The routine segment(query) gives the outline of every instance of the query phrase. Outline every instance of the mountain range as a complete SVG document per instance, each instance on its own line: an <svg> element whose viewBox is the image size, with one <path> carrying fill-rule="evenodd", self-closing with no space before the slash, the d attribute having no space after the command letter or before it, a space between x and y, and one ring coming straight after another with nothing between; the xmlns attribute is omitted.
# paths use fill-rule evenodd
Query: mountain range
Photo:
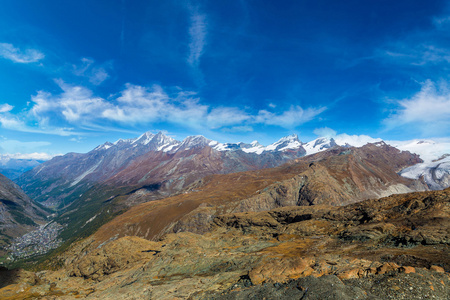
<svg viewBox="0 0 450 300"><path fill-rule="evenodd" d="M359 138L342 136L336 139L323 137L307 143L300 142L297 135L287 136L268 146L264 146L255 141L249 144L241 143L220 143L201 136L190 136L179 142L161 133L155 134L147 132L134 139L120 139L114 143L107 142L86 153L69 153L52 159L21 175L16 181L32 199L58 211L57 221L68 226L62 234L65 240L78 235L89 235L97 228L132 207L141 203L162 199L182 193L208 176L274 168L301 158L310 163L314 155L333 156L337 153L330 150L337 148L349 150L353 147L350 143L360 146L372 141L377 149L387 157L373 162L374 166L366 176L374 181L369 184L364 183L367 187L362 186L357 175L364 176L359 170L367 169L364 160L360 159L354 173L345 175L358 186L357 194L349 194L341 188L350 184L339 179L333 191L340 191L330 195L329 201L339 205L347 203L351 199L358 201L374 197L384 196L394 193L447 187L449 175L445 173L436 185L436 176L408 176L413 180L406 184L407 178L398 176L396 172L405 172L406 167L429 165L431 162L423 162L417 155L406 161L396 162L391 166L385 166L385 161L396 160L404 152L398 152L384 142L365 137ZM320 182L308 182L301 194L316 195L321 187L332 186L336 179L334 174L328 179L330 166L326 166L327 174L322 176L315 176ZM428 145L422 141L415 141L398 147L418 149L428 160L430 151ZM380 172L371 175L383 163ZM395 173L395 177L386 178L386 174ZM436 172L436 168L429 168L429 172ZM378 183L389 183L388 187ZM342 154L345 150L335 150ZM347 200L341 200L343 194ZM308 201L320 201L307 199L304 204Z"/></svg>
<svg viewBox="0 0 450 300"><path fill-rule="evenodd" d="M161 133L155 134L147 132L137 138L107 142L86 153L71 153L53 158L24 173L17 180L21 188L5 177L0 177L0 226L3 246L12 244L20 265L38 270L52 269L58 272L20 273L16 276L0 269L0 278L10 278L5 289L0 283L0 296L8 298L22 293L24 286L35 295L50 296L53 292L62 297L83 296L108 297L117 292L113 286L118 281L127 293L142 286L142 282L133 280L136 274L148 278L152 296L165 298L182 297L215 299L233 291L233 284L257 293L267 281L288 287L290 280L311 276L338 276L336 280L369 278L367 274L385 276L404 272L399 262L408 262L408 266L429 268L420 274L434 283L431 266L440 263L447 271L448 261L437 253L448 251L448 190L441 193L424 192L433 189L441 189L449 184L449 157L447 147L420 140L397 144L366 138L358 139L354 137L320 138L308 143L301 142L296 135L287 136L268 146L264 146L255 141L251 143L220 143L201 136L191 136L179 142ZM44 243L47 238L52 245L38 247L40 256L30 254L35 244ZM215 256L217 251L237 255L231 260ZM404 258L395 256L403 247L413 247ZM185 263L190 256L201 269L194 269ZM198 275L206 280L203 284L188 281ZM37 228L29 237L18 239L14 238ZM302 260L288 248L301 249ZM166 292L171 282L180 292ZM201 262L192 253L199 253L208 258ZM154 258L159 259L155 267L148 265ZM199 247L190 248L194 240L199 241ZM43 282L51 283L52 289L44 288ZM231 240L223 243L217 242L224 237ZM341 288L354 291L354 285ZM26 241L26 251L21 248ZM389 258L382 253L391 253Z"/></svg>
<svg viewBox="0 0 450 300"><path fill-rule="evenodd" d="M344 147L359 146L379 140L367 137L359 140L349 136L336 139L323 137L306 143L301 142L296 135L287 136L268 146L263 146L256 141L249 144L241 143L220 143L201 136L190 136L181 141L175 140L161 133L155 134L147 132L134 139L119 140L114 143L107 142L84 154L72 153L56 157L21 175L16 181L32 198L48 206L61 208L65 207L74 201L87 190L98 184L122 186L148 187L140 192L152 193L154 199L166 197L181 190L198 179L211 174L221 174L275 167L293 159L316 153L339 145ZM417 179L422 176L431 189L441 189L449 186L450 170L445 157L437 169L433 160L439 159L438 154L450 153L450 146L437 153L432 152L436 145L419 140L396 145L399 149L416 153L427 159L423 164L403 173L405 177Z"/></svg>

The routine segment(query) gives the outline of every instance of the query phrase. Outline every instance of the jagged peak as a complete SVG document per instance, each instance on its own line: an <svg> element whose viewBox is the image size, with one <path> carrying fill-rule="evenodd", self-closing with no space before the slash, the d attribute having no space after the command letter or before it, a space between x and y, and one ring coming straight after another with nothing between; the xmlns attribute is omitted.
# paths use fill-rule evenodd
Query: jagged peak
<svg viewBox="0 0 450 300"><path fill-rule="evenodd" d="M381 147L388 146L384 141L381 141L373 143L375 146Z"/></svg>
<svg viewBox="0 0 450 300"><path fill-rule="evenodd" d="M105 142L105 143L96 147L93 151L106 150L112 147L114 144L109 142Z"/></svg>
<svg viewBox="0 0 450 300"><path fill-rule="evenodd" d="M276 142L266 147L266 150L271 151L283 151L291 149L296 149L300 148L303 144L299 139L297 134L292 134L287 136L283 137Z"/></svg>
<svg viewBox="0 0 450 300"><path fill-rule="evenodd" d="M156 136L150 132L145 132L140 136L132 141L131 144L140 143L138 144L146 145Z"/></svg>
<svg viewBox="0 0 450 300"><path fill-rule="evenodd" d="M337 144L334 139L335 138L327 137L320 137L305 144L304 143L304 147L308 155L316 153L332 147L337 145Z"/></svg>
<svg viewBox="0 0 450 300"><path fill-rule="evenodd" d="M251 142L250 145L253 146L263 146L256 140L255 140Z"/></svg>
<svg viewBox="0 0 450 300"><path fill-rule="evenodd" d="M192 135L194 136L189 136L184 139L181 143L178 148L175 149L175 151L182 150L188 150L192 148L202 147L207 146L212 146L210 147L220 144L216 141L214 141L206 138L202 135Z"/></svg>

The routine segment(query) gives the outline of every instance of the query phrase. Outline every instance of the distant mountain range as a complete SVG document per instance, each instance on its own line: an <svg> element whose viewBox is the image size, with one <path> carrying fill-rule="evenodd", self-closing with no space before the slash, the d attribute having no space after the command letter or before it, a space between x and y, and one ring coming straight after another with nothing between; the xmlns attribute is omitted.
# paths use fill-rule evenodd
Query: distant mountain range
<svg viewBox="0 0 450 300"><path fill-rule="evenodd" d="M36 167L32 170L20 176L17 181L32 198L49 206L62 208L73 202L88 189L98 183L119 186L148 186L147 190L153 194L153 199L158 199L173 194L206 175L215 174L223 174L278 166L290 160L326 150L335 146L358 147L370 142L378 142L382 140L363 136L338 135L336 139L324 137L305 143L301 142L296 134L287 136L268 146L264 146L255 141L249 144L243 143L220 143L201 136L189 136L182 141L178 141L161 133L155 134L147 132L134 139L120 139L114 143L107 142L84 154L72 153L56 157ZM450 154L450 144L440 143L438 148L435 142L418 140L407 142L386 142L402 150L419 154L426 161L422 164L402 173L405 177L417 179L422 177L431 189L440 189L450 186L450 167L444 158L437 169L434 160L447 153Z"/></svg>
<svg viewBox="0 0 450 300"><path fill-rule="evenodd" d="M8 155L0 155L0 173L9 178L13 180L19 177L23 173L37 166L46 160L43 160L15 158Z"/></svg>
<svg viewBox="0 0 450 300"><path fill-rule="evenodd" d="M333 140L310 145L301 143L296 135L286 137L271 145L264 147L255 142L251 144L224 144L213 141L201 136L190 136L182 141L177 141L161 133L153 134L148 132L135 139L119 140L114 143L107 142L84 154L72 153L56 157L40 165L20 176L17 181L31 197L50 206L65 207L76 199L95 184L102 184L118 186L146 186L154 195L155 199L165 197L178 191L197 180L207 175L253 170L277 166L290 160L301 157L308 154L303 145L312 151L328 148L334 145Z"/></svg>

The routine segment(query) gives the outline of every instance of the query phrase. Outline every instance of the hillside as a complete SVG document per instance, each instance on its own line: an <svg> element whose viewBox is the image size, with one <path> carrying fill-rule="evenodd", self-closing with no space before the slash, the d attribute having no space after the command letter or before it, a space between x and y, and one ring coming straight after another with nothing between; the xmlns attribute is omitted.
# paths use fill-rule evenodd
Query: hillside
<svg viewBox="0 0 450 300"><path fill-rule="evenodd" d="M0 291L1 299L24 299L28 297L57 297L61 299L85 298L90 299L133 299L140 298L165 299L294 299L448 299L450 282L449 232L450 228L450 188L443 191L412 193L371 200L339 207L322 205L278 208L270 211L223 214L214 218L210 231L202 235L186 232L170 234L155 242L132 236L122 237L115 236L99 245L96 234L75 244L58 258L64 266L58 270L35 273L23 271L2 271L0 275L6 280Z"/></svg>
<svg viewBox="0 0 450 300"><path fill-rule="evenodd" d="M48 214L47 210L34 202L15 184L10 180L1 174L0 175L0 256L5 255L5 249L10 243L13 238L20 236L44 223Z"/></svg>
<svg viewBox="0 0 450 300"><path fill-rule="evenodd" d="M396 173L403 168L419 161L418 157L408 152L402 152L385 144L369 144L360 148L335 148L309 156L304 157L276 168L221 175L208 176L192 185L182 194L156 201L147 202L145 194L131 195L127 199L144 198L138 201L144 203L133 207L126 212L100 228L95 234L97 242L101 243L113 237L130 235L143 237L147 239L156 239L167 233L185 231L200 233L206 232L215 216L226 213L237 212L264 211L280 207L296 205L303 206L323 204L339 206L381 196L427 189L426 185L419 181L403 178ZM129 201L124 197L121 201Z"/></svg>

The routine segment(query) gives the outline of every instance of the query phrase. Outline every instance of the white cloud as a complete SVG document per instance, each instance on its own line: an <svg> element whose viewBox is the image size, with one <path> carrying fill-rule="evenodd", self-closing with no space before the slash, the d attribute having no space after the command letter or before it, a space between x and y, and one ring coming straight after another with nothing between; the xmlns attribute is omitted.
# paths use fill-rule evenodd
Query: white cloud
<svg viewBox="0 0 450 300"><path fill-rule="evenodd" d="M0 105L0 113L3 113L11 111L14 107L6 103L7 104Z"/></svg>
<svg viewBox="0 0 450 300"><path fill-rule="evenodd" d="M0 146L1 152L5 155L7 155L12 158L23 159L29 159L26 157L31 157L36 160L38 156L40 160L41 159L51 157L50 155L42 152L42 148L50 146L51 144L50 142L42 141L36 141L24 142L17 140L13 140L4 138L0 138ZM7 154L9 153L17 153L15 154ZM34 152L31 155L30 152Z"/></svg>
<svg viewBox="0 0 450 300"><path fill-rule="evenodd" d="M52 159L52 158L57 155L51 155L47 153L41 153L36 152L32 153L20 153L8 154L10 153L4 154L0 154L0 162L3 161L7 161L10 159L16 159L33 160L37 160L46 161Z"/></svg>
<svg viewBox="0 0 450 300"><path fill-rule="evenodd" d="M254 113L231 106L213 107L203 104L194 92L184 91L177 89L176 93L168 94L159 84L149 87L127 84L118 96L112 96L108 99L94 96L92 91L86 87L69 85L61 80L56 80L62 91L56 95L42 91L31 97L30 109L17 116L9 113L10 106L4 106L5 113L0 115L0 123L3 128L20 131L54 134L66 136L71 135L83 135L73 128L80 128L84 130L103 130L109 126L106 121L122 125L117 130L131 128L137 125L164 123L174 124L199 129L215 129L239 131L252 131L251 125L260 124L273 125L291 129L310 121L327 108L313 108L303 109L299 106L291 106L289 110L274 113L264 110ZM56 124L65 124L60 127Z"/></svg>
<svg viewBox="0 0 450 300"><path fill-rule="evenodd" d="M0 43L0 56L2 57L10 60L17 63L31 63L36 62L44 58L45 56L43 53L38 50L34 49L27 49L24 51L14 47L12 44L6 43Z"/></svg>
<svg viewBox="0 0 450 300"><path fill-rule="evenodd" d="M41 122L37 124L33 125L29 125L17 116L5 115L0 115L0 127L11 130L23 132L34 133L39 133L44 134L65 136L76 135L82 135L83 133L76 131L72 128L68 127L57 127L49 125L49 118L42 118ZM28 119L26 116L24 119Z"/></svg>
<svg viewBox="0 0 450 300"><path fill-rule="evenodd" d="M189 29L190 40L189 47L189 53L187 61L191 66L197 67L199 63L200 58L203 53L204 47L206 43L207 26L206 21L206 17L204 14L200 14L196 11L191 13L190 19L191 23Z"/></svg>
<svg viewBox="0 0 450 300"><path fill-rule="evenodd" d="M450 50L446 48L439 47L435 45L427 44L420 44L412 45L401 43L397 43L390 46L390 50L384 50L378 51L378 57L386 59L395 64L406 64L418 66L422 66L426 65L442 63L450 63Z"/></svg>
<svg viewBox="0 0 450 300"><path fill-rule="evenodd" d="M332 129L327 127L322 127L324 128L317 128L312 132L315 134L320 137L335 137L337 133L336 131Z"/></svg>
<svg viewBox="0 0 450 300"><path fill-rule="evenodd" d="M440 134L446 134L450 133L450 91L447 83L443 82L438 86L430 80L422 84L422 89L410 98L397 101L398 107L384 122L390 130L400 126L408 125L410 130L418 130L425 134L429 134L433 133L437 136Z"/></svg>
<svg viewBox="0 0 450 300"><path fill-rule="evenodd" d="M326 107L314 108L310 108L304 109L299 106L291 106L289 110L285 111L280 114L273 113L266 110L260 110L258 114L254 120L258 123L263 123L269 125L275 125L286 128L292 129L305 123L310 121L314 118L321 113L326 110Z"/></svg>
<svg viewBox="0 0 450 300"><path fill-rule="evenodd" d="M121 92L121 96L117 98L117 105L111 105L109 108L105 103L103 112L100 113L103 118L125 123L130 123L134 124L139 123L148 123L157 122L163 120L167 117L168 111L170 109L169 98L160 86L155 85L150 88L135 85L127 84L126 89Z"/></svg>
<svg viewBox="0 0 450 300"><path fill-rule="evenodd" d="M361 147L368 143L375 143L383 140L379 138L373 138L369 136L365 135L349 135L345 133L339 134L334 130L325 126L324 128L318 128L313 131L317 136L322 137L333 138L337 144L343 146L347 144L357 147Z"/></svg>
<svg viewBox="0 0 450 300"><path fill-rule="evenodd" d="M374 143L382 141L382 139L378 138L373 138L369 136L365 135L349 135L344 133L342 134L336 135L334 138L335 142L339 145L343 145L348 144L356 147L360 147L363 146L368 143Z"/></svg>
<svg viewBox="0 0 450 300"><path fill-rule="evenodd" d="M78 86L72 86L65 84L63 81L59 80L57 82L63 91L63 93L55 97L48 93L41 91L39 91L37 95L32 97L32 101L34 104L31 110L32 114L41 122L45 120L48 112L58 112L68 121L72 123L81 120L79 119L91 118L91 116L103 110L106 103L102 98L97 97L93 97L92 93L93 92L86 88Z"/></svg>
<svg viewBox="0 0 450 300"><path fill-rule="evenodd" d="M212 129L219 128L226 126L237 124L240 124L252 118L246 113L237 108L233 107L220 107L212 109L206 118L209 125Z"/></svg>
<svg viewBox="0 0 450 300"><path fill-rule="evenodd" d="M450 63L450 50L446 41L448 36L448 32L450 23L450 15L442 15L433 19L434 28L423 30L414 30L404 35L403 38L392 40L376 50L373 58L377 58L398 65L412 65L416 66L439 65Z"/></svg>
<svg viewBox="0 0 450 300"><path fill-rule="evenodd" d="M92 58L81 58L81 65L73 65L73 73L77 76L87 77L90 82L95 85L99 85L109 78L110 76L106 69L107 66L111 67L111 64L106 63L101 66L94 66L95 62Z"/></svg>
<svg viewBox="0 0 450 300"><path fill-rule="evenodd" d="M109 78L109 75L106 70L102 67L94 67L92 70L91 75L89 79L90 82L95 85L98 85L105 81L105 80Z"/></svg>
<svg viewBox="0 0 450 300"><path fill-rule="evenodd" d="M9 104L5 104L0 107L0 127L11 130L23 132L36 133L40 133L56 135L66 136L79 133L73 131L73 128L68 128L66 127L60 128L49 125L49 120L47 116L39 118L37 121L32 115L32 110L24 114L16 115L10 113L13 107ZM40 102L41 106L48 106L48 103ZM35 105L36 109L40 109L38 105ZM27 121L34 123L32 124L27 124ZM51 110L48 107L47 110Z"/></svg>

